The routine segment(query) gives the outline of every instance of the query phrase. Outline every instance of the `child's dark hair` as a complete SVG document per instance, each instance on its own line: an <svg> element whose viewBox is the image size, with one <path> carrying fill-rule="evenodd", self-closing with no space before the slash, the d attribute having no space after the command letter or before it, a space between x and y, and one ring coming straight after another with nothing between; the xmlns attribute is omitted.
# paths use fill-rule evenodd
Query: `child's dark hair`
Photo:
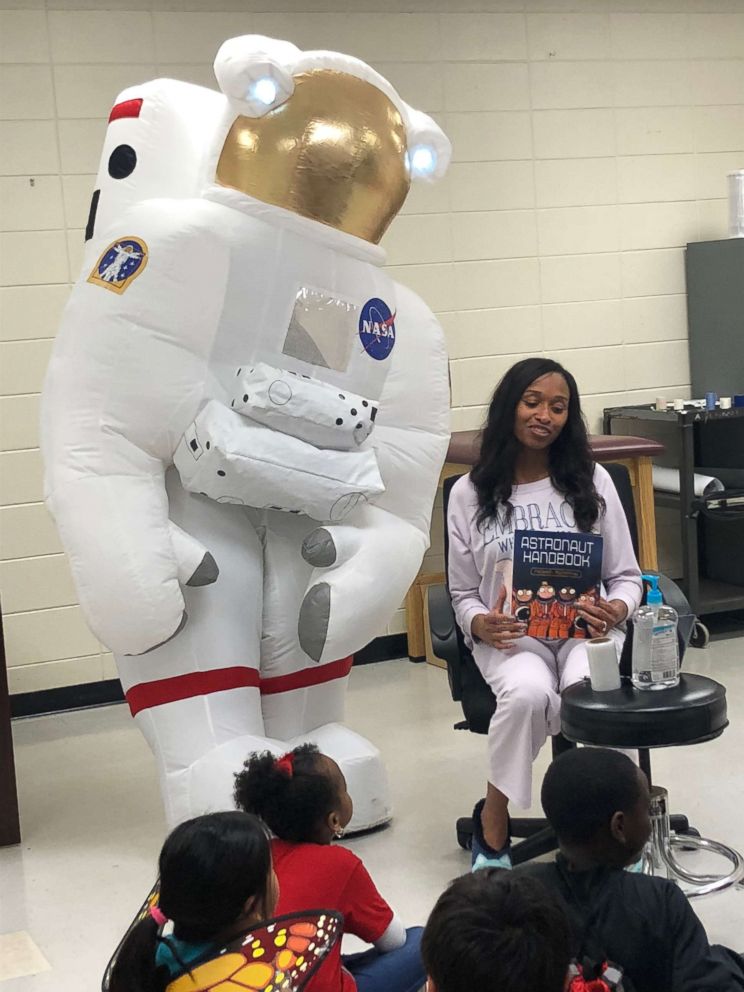
<svg viewBox="0 0 744 992"><path fill-rule="evenodd" d="M303 744L295 749L281 762L271 752L254 753L246 760L242 771L235 775L234 799L237 807L260 817L277 837L286 841L298 843L312 841L321 825L338 801L338 788L329 773L327 760L315 744Z"/></svg>
<svg viewBox="0 0 744 992"><path fill-rule="evenodd" d="M642 790L637 767L626 755L618 751L601 748L575 748L565 752L551 763L544 778L541 791L541 800L545 815L560 841L576 844L588 843L603 829L608 829L613 814L619 811L628 812L638 803Z"/></svg>
<svg viewBox="0 0 744 992"><path fill-rule="evenodd" d="M571 958L571 934L566 912L551 892L533 877L498 869L482 869L455 880L439 898L430 916L423 935L421 950L426 971L439 992L522 992L526 989L542 992L562 992Z"/></svg>
<svg viewBox="0 0 744 992"><path fill-rule="evenodd" d="M248 900L255 898L257 912L267 908L268 895L267 888L271 861L270 842L265 826L256 817L237 811L227 811L200 816L178 825L166 839L159 857L160 892L158 905L163 914L173 922L175 938L191 942L206 942L221 933L240 917ZM128 934L117 954L109 986L110 992L163 992L171 978L164 967L156 968L155 959L158 940L158 924L148 916Z"/></svg>

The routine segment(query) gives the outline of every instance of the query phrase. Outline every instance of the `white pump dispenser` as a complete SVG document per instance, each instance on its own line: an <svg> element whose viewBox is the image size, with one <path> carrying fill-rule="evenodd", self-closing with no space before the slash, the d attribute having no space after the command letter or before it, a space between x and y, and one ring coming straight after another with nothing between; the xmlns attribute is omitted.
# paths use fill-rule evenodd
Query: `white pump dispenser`
<svg viewBox="0 0 744 992"><path fill-rule="evenodd" d="M658 575L642 575L643 579L651 584L646 603L639 608L633 619L634 626L631 682L636 688L646 690L672 687L679 683L680 660L677 634L678 614L672 607L664 604L662 595L658 587Z"/></svg>

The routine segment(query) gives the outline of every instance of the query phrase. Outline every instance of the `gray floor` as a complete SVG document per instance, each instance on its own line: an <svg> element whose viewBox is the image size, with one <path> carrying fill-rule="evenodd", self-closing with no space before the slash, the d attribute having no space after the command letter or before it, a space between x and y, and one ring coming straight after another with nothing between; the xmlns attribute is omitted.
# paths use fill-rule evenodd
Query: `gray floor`
<svg viewBox="0 0 744 992"><path fill-rule="evenodd" d="M0 850L0 982L3 992L69 992L97 988L106 959L151 883L164 828L151 755L122 705L15 722L14 731L24 835L21 847ZM392 661L353 670L348 707L348 723L377 743L386 757L394 796L395 821L387 830L346 842L363 858L379 886L407 924L422 923L446 881L468 869L468 856L456 847L453 824L482 792L485 769L484 738L451 731L460 711L449 699L444 672L429 666ZM715 642L709 650L689 653L687 669L713 676L727 685L731 726L719 740L698 747L654 752L655 779L670 789L673 808L686 811L701 831L744 851L742 754L744 750L744 639ZM744 890L738 889L695 901L712 940L744 946ZM535 765L535 783L539 783L549 757L546 747Z"/></svg>

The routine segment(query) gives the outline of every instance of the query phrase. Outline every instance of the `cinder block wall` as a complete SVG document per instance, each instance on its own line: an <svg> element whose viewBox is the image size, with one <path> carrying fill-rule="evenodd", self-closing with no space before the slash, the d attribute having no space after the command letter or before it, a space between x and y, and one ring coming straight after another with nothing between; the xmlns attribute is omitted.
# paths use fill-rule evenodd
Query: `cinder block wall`
<svg viewBox="0 0 744 992"><path fill-rule="evenodd" d="M84 625L57 536L43 507L37 425L39 392L61 309L80 267L83 231L108 112L119 89L141 80L165 75L212 86L211 62L222 39L253 31L290 39L300 46L333 48L361 56L390 78L407 101L434 114L456 146L453 168L444 184L413 192L386 240L392 274L421 293L441 317L450 345L454 429L478 427L495 380L518 358L538 352L554 355L576 373L594 430L605 405L689 394L683 255L685 242L726 236L726 172L744 166L744 3L736 0L274 0L0 0L0 426L0 522L2 542L0 573L12 692L99 680L114 675L112 660ZM441 524L437 510L426 569L441 569ZM389 629L404 629L400 612Z"/></svg>

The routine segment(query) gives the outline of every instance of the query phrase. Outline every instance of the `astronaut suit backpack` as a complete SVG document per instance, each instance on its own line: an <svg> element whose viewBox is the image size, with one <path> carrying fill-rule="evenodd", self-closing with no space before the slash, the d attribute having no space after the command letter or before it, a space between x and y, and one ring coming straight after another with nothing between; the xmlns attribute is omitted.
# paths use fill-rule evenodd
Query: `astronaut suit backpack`
<svg viewBox="0 0 744 992"><path fill-rule="evenodd" d="M446 171L451 146L433 120L407 106L387 81L363 62L330 51L303 52L289 43L248 35L223 43L214 66L221 93L161 79L125 90L112 110L88 223L84 268L67 305L45 383L41 413L46 496L69 558L82 609L95 635L114 653L128 704L156 757L169 824L206 811L232 807L233 774L252 750L281 752L309 740L339 761L355 801L354 830L385 822L391 815L384 769L377 748L341 724L352 654L383 631L416 574L427 546L431 508L449 437L447 363L441 328L422 300L386 276L379 240L405 199L412 179L434 180Z"/></svg>

